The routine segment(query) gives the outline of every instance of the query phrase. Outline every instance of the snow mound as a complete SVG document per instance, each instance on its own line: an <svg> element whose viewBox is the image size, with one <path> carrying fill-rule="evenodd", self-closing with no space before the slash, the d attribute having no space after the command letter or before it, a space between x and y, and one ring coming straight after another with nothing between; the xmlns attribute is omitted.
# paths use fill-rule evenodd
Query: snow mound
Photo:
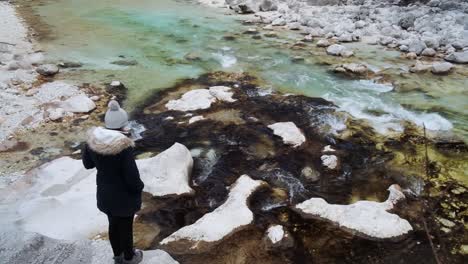
<svg viewBox="0 0 468 264"><path fill-rule="evenodd" d="M144 191L150 193L155 196L160 196L188 194L193 193L193 189L189 185L189 180L193 165L193 159L189 150L183 145L176 142L173 146L156 156L148 159L137 160L137 166L139 167L141 179L145 184Z"/></svg>
<svg viewBox="0 0 468 264"><path fill-rule="evenodd" d="M182 228L161 241L161 245L165 246L170 252L179 253L189 253L202 252L206 251L213 246L233 233L253 222L253 214L248 207L248 199L253 192L261 186L266 184L262 181L252 179L247 175L241 175L238 179L230 188L230 192L226 202L212 212L205 215L193 224Z"/></svg>
<svg viewBox="0 0 468 264"><path fill-rule="evenodd" d="M354 231L369 238L376 239L385 239L401 237L411 231L412 227L407 220L400 218L398 215L387 212L392 209L397 202L405 198L399 186L394 184L388 188L390 193L388 198L385 202L363 201L359 201L353 204L345 205L328 204L323 198L312 198L301 203L295 206L295 210L302 214L305 218L316 218L325 219L337 224L344 229Z"/></svg>
<svg viewBox="0 0 468 264"><path fill-rule="evenodd" d="M280 136L283 140L285 144L292 145L293 147L297 147L303 144L306 140L305 136L303 134L299 128L292 122L279 122L281 123L276 123L268 126L269 128L273 130L274 134Z"/></svg>
<svg viewBox="0 0 468 264"><path fill-rule="evenodd" d="M170 100L165 106L168 110L185 111L192 111L210 108L212 103L214 103L218 100L221 101L232 102L237 101L232 98L233 94L230 87L222 86L214 86L208 89L198 89L192 90L183 94L181 98L176 100Z"/></svg>

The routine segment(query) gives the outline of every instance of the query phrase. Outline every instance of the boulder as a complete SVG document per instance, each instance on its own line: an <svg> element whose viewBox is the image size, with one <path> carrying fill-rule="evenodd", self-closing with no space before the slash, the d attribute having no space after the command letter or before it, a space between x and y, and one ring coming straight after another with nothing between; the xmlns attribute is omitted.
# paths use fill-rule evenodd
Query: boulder
<svg viewBox="0 0 468 264"><path fill-rule="evenodd" d="M248 200L252 193L262 186L267 184L265 182L257 180L253 180L247 175L242 175L237 180L230 188L230 191L226 201L212 212L206 214L193 224L184 227L175 232L161 241L160 245L171 253L178 254L195 254L205 252L209 250L234 233L246 227L253 222L254 216L248 205Z"/></svg>
<svg viewBox="0 0 468 264"><path fill-rule="evenodd" d="M448 62L437 62L432 65L431 72L435 74L446 74L448 73L452 70L453 66L454 65Z"/></svg>
<svg viewBox="0 0 468 264"><path fill-rule="evenodd" d="M436 55L436 51L432 48L427 48L423 50L421 54L422 56L433 57Z"/></svg>
<svg viewBox="0 0 468 264"><path fill-rule="evenodd" d="M96 107L95 103L87 96L83 94L73 96L64 101L60 103L60 107L65 111L75 113L87 113L95 109Z"/></svg>
<svg viewBox="0 0 468 264"><path fill-rule="evenodd" d="M264 12L269 11L274 11L278 10L278 3L276 1L272 0L262 0L259 6L259 10Z"/></svg>
<svg viewBox="0 0 468 264"><path fill-rule="evenodd" d="M416 57L418 57L416 53L412 52L407 53L405 56L408 60L409 59L414 60L418 58Z"/></svg>
<svg viewBox="0 0 468 264"><path fill-rule="evenodd" d="M414 23L416 19L416 17L414 14L410 13L403 13L403 15L398 22L398 25L402 28L406 30L412 27L414 27Z"/></svg>
<svg viewBox="0 0 468 264"><path fill-rule="evenodd" d="M309 34L309 35L304 36L303 40L301 41L308 42L313 42L313 36Z"/></svg>
<svg viewBox="0 0 468 264"><path fill-rule="evenodd" d="M388 198L385 202L365 201L361 201L348 205L330 204L321 198L312 198L295 206L293 209L306 218L317 219L321 219L333 222L341 229L355 233L371 239L396 239L408 234L413 229L407 220L400 218L398 215L387 212L394 208L394 205L406 198L398 185L391 185L388 189L390 193Z"/></svg>
<svg viewBox="0 0 468 264"><path fill-rule="evenodd" d="M44 76L48 77L53 76L59 72L59 68L56 65L52 64L43 64L45 65L40 65L40 66L36 68L36 72L43 76Z"/></svg>
<svg viewBox="0 0 468 264"><path fill-rule="evenodd" d="M288 29L293 30L300 30L301 28L301 27L300 23L296 22L291 22L293 23L288 23L287 25Z"/></svg>
<svg viewBox="0 0 468 264"><path fill-rule="evenodd" d="M431 69L432 65L429 64L425 64L419 61L417 61L416 64L415 64L409 68L409 71L413 73L418 73L425 72Z"/></svg>
<svg viewBox="0 0 468 264"><path fill-rule="evenodd" d="M62 108L53 108L48 110L48 116L50 120L55 121L62 119L65 115L65 110Z"/></svg>
<svg viewBox="0 0 468 264"><path fill-rule="evenodd" d="M353 52L349 50L344 46L337 44L333 44L327 48L327 54L335 56L338 56L349 57L353 55Z"/></svg>
<svg viewBox="0 0 468 264"><path fill-rule="evenodd" d="M286 25L286 20L280 17L281 18L276 18L276 19L272 21L271 25L276 26L282 26Z"/></svg>
<svg viewBox="0 0 468 264"><path fill-rule="evenodd" d="M353 37L352 35L348 33L345 33L343 34L338 37L338 41L341 42L351 42L353 41Z"/></svg>
<svg viewBox="0 0 468 264"><path fill-rule="evenodd" d="M368 73L368 68L366 65L357 63L351 63L347 64L344 64L337 66L333 69L336 72L347 73L355 75L364 75Z"/></svg>
<svg viewBox="0 0 468 264"><path fill-rule="evenodd" d="M318 47L328 47L332 44L326 39L320 39L319 41L318 39L317 46Z"/></svg>
<svg viewBox="0 0 468 264"><path fill-rule="evenodd" d="M275 135L280 136L283 140L284 143L288 145L292 145L293 147L297 147L303 144L306 140L305 136L303 134L299 128L292 122L279 122L268 126L273 132Z"/></svg>
<svg viewBox="0 0 468 264"><path fill-rule="evenodd" d="M137 164L140 171L141 180L145 183L144 191L158 197L187 194L193 194L194 190L189 185L193 164L193 159L189 150L184 145L176 143L168 149L154 157L146 159L137 160Z"/></svg>
<svg viewBox="0 0 468 264"><path fill-rule="evenodd" d="M444 58L447 61L459 64L468 64L468 51L464 51L460 52L455 52L448 55Z"/></svg>
<svg viewBox="0 0 468 264"><path fill-rule="evenodd" d="M410 42L408 46L409 47L408 51L411 52L413 52L419 55L421 54L423 50L427 48L426 44L423 41L419 40L414 40Z"/></svg>
<svg viewBox="0 0 468 264"><path fill-rule="evenodd" d="M216 98L206 89L196 89L190 91L186 93L179 99L175 100L171 100L165 105L168 110L187 111L192 111L202 109L206 109L210 108L212 103L216 102Z"/></svg>

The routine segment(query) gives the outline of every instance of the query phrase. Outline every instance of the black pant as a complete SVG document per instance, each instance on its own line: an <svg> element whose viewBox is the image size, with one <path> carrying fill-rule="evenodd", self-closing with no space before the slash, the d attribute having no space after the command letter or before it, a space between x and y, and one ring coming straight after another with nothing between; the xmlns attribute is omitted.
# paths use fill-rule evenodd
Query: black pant
<svg viewBox="0 0 468 264"><path fill-rule="evenodd" d="M107 214L109 222L109 239L113 250L114 256L119 256L123 253L125 259L129 260L134 256L133 243L133 222L134 216L124 217L108 215Z"/></svg>

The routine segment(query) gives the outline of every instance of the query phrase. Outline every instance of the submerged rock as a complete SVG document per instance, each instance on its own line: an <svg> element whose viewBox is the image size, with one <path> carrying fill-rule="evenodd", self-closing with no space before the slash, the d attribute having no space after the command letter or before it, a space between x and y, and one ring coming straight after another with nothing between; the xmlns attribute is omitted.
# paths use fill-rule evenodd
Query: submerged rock
<svg viewBox="0 0 468 264"><path fill-rule="evenodd" d="M193 194L194 190L189 185L193 164L193 159L189 150L184 145L176 143L172 146L163 152L152 158L137 160L137 164L139 168L142 181L145 183L144 191L158 197L172 195Z"/></svg>
<svg viewBox="0 0 468 264"><path fill-rule="evenodd" d="M191 225L183 227L160 242L161 245L170 252L177 254L194 254L204 252L208 250L232 234L244 228L253 222L253 215L248 206L248 199L254 191L265 184L263 181L253 180L247 175L242 175L237 180L230 188L230 192L226 201L212 212L208 213Z"/></svg>
<svg viewBox="0 0 468 264"><path fill-rule="evenodd" d="M311 198L293 208L306 218L317 218L331 221L336 224L341 228L360 234L372 239L387 239L398 238L407 234L413 229L407 220L400 218L398 215L387 212L393 209L395 204L401 200L405 199L405 196L398 185L393 185L388 188L390 193L388 198L385 202L363 201L359 201L353 204L345 205L330 204L321 198Z"/></svg>
<svg viewBox="0 0 468 264"><path fill-rule="evenodd" d="M45 64L36 68L36 72L37 72L43 76L44 76L48 77L53 76L59 72L59 68L56 65L52 64Z"/></svg>
<svg viewBox="0 0 468 264"><path fill-rule="evenodd" d="M138 65L138 61L132 59L130 60L120 60L112 61L111 64L122 66L133 66Z"/></svg>
<svg viewBox="0 0 468 264"><path fill-rule="evenodd" d="M292 145L293 147L297 147L303 144L306 140L305 136L303 134L299 128L292 122L279 122L281 123L277 123L267 126L271 129L272 129L275 135L280 136L285 144Z"/></svg>

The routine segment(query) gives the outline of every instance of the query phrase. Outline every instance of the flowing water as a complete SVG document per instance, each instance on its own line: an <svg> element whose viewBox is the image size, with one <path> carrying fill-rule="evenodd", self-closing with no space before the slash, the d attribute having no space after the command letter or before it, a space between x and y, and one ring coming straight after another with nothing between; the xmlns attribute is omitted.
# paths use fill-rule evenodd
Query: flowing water
<svg viewBox="0 0 468 264"><path fill-rule="evenodd" d="M263 78L268 85L264 88L327 98L357 118L366 119L380 134L403 130L402 120L407 120L420 126L424 124L429 130L444 131L453 131L466 141L468 132L467 83L467 72L460 71L447 77L434 76L430 74L418 75L399 74L402 69L408 68L410 62L399 58L399 52L384 51L379 47L352 44L358 57L371 68L381 70L393 76L390 84L379 84L369 80L353 80L340 78L328 71L329 67L322 64L335 58L326 58L322 51L311 47L303 50L291 49L290 45L302 37L296 32L282 32L278 38L253 39L251 34L241 34L251 26L238 22L243 17L234 15L227 16L228 10L207 7L192 1L163 0L155 1L144 0L128 1L106 0L101 1L81 0L70 1L58 0L44 0L41 5L35 5L34 10L41 15L40 21L51 30L41 45L52 59L78 61L84 63L82 70L69 73L64 77L79 80L108 82L114 79L122 80L130 90L126 107L133 108L152 91L170 86L178 79L198 76L202 73L218 70L250 73ZM136 60L137 64L129 67L110 63L119 60ZM188 52L201 59L191 61L183 59ZM295 56L302 56L306 60L298 63L291 60ZM226 35L235 36L235 40L225 40Z"/></svg>

